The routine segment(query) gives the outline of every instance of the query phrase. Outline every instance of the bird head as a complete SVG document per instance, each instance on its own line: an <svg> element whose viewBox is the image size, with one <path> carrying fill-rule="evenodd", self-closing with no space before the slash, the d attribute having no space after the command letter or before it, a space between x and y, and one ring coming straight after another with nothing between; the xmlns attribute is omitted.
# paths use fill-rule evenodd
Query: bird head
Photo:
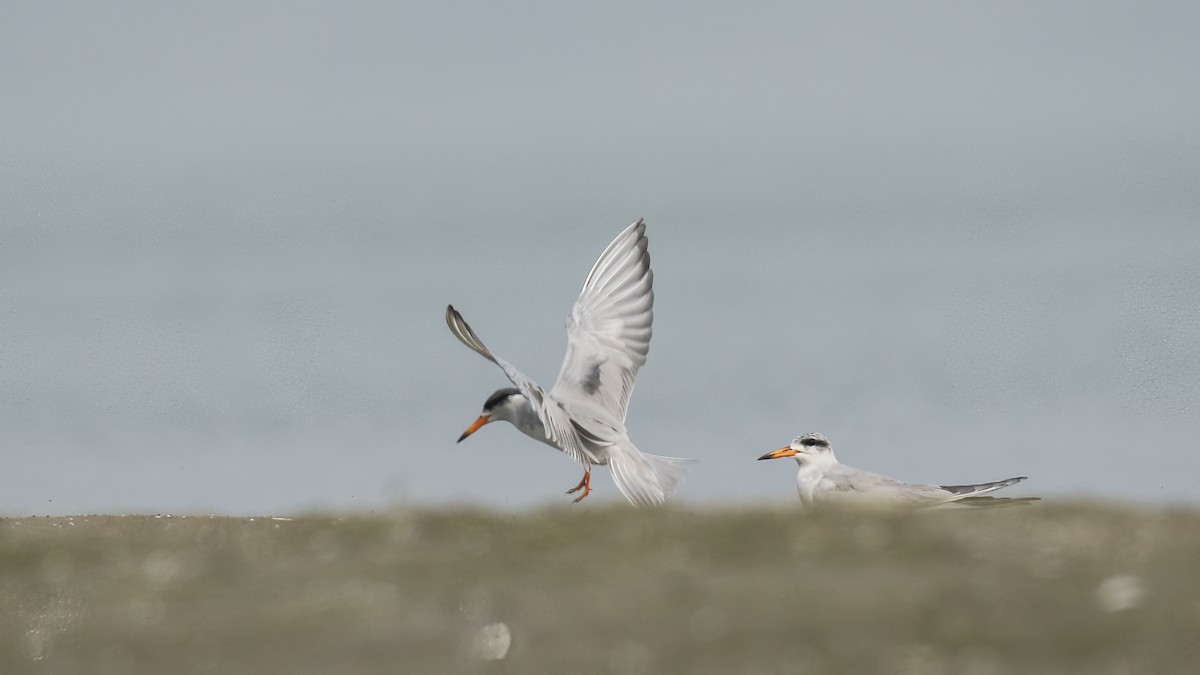
<svg viewBox="0 0 1200 675"><path fill-rule="evenodd" d="M497 390L485 401L481 415L462 433L457 442L461 442L484 425L497 420L504 420L512 422L514 420L515 406L519 400L524 398L518 389L509 387Z"/></svg>
<svg viewBox="0 0 1200 675"><path fill-rule="evenodd" d="M820 433L809 433L794 438L789 446L778 449L761 456L759 460L793 457L802 464L812 459L832 454L831 446L829 440Z"/></svg>

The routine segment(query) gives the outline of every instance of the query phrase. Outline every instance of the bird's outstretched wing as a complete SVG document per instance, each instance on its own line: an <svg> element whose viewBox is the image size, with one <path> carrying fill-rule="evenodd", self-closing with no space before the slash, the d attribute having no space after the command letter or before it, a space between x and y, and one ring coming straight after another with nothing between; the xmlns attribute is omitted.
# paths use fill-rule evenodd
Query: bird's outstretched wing
<svg viewBox="0 0 1200 675"><path fill-rule="evenodd" d="M541 386L504 360L494 355L482 342L459 313L449 304L446 311L446 321L452 333L464 344L500 367L509 379L528 400L538 415L550 439L570 457L586 465L590 465L592 460L590 455L583 447L578 436L573 430L571 418L557 401L549 400Z"/></svg>
<svg viewBox="0 0 1200 675"><path fill-rule="evenodd" d="M552 398L612 417L608 421L623 424L638 369L645 363L651 337L653 297L653 278L644 221L640 219L619 234L603 252L589 273L567 321L567 350L561 369L550 394Z"/></svg>

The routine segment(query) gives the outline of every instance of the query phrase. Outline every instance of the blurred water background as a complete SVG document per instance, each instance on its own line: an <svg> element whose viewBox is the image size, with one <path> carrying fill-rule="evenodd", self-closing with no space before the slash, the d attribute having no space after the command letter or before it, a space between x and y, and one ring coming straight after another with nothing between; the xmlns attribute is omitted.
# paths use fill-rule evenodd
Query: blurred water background
<svg viewBox="0 0 1200 675"><path fill-rule="evenodd" d="M563 321L593 260L620 229L640 216L648 220L657 299L654 341L630 408L630 434L643 451L701 459L679 498L705 504L795 500L792 464L753 461L803 431L826 433L844 462L923 482L974 482L1027 474L1026 493L1195 503L1200 451L1200 50L1193 36L1200 10L1191 4L1059 2L1033 6L754 4L736 9L677 3L604 3L570 6L521 3L210 3L188 7L150 3L5 3L0 16L0 238L0 515L156 512L281 513L467 503L509 508L567 501L579 467L501 424L454 445L491 391L507 384L500 371L455 341L442 319L452 301L492 349L548 387L564 352ZM603 470L591 502L620 499Z"/></svg>

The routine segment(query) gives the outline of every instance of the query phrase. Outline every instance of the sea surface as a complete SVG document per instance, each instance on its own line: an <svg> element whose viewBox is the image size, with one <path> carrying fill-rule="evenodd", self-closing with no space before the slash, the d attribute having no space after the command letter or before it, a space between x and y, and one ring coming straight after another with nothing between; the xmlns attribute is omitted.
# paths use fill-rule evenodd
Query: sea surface
<svg viewBox="0 0 1200 675"><path fill-rule="evenodd" d="M0 240L0 457L0 514L169 513L287 514L463 503L508 508L567 502L581 468L504 424L490 425L460 445L454 442L492 391L508 384L500 370L458 343L445 327L442 312L453 302L491 349L549 387L562 360L565 317L592 262L616 233L639 216L647 219L655 280L655 334L627 419L633 440L646 452L700 459L678 496L685 504L710 505L795 500L792 462L754 460L805 431L828 435L841 461L914 481L961 483L1030 476L1014 493L1059 498L1086 496L1155 503L1200 500L1200 212L1194 187L1161 179L1130 194L1112 194L1105 179L1077 184L1010 177L996 186L978 177L855 184L844 176L708 176L665 178L656 190L605 165L593 177L530 167L514 179L461 155L421 168L356 156L286 165L262 159L228 167L202 161L156 164L146 160L9 172ZM589 503L621 498L603 468Z"/></svg>

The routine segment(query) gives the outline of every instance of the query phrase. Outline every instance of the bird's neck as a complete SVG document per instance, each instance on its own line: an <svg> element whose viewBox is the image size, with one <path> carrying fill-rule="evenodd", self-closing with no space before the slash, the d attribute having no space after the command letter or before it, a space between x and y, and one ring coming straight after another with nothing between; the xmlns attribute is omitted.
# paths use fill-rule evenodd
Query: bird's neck
<svg viewBox="0 0 1200 675"><path fill-rule="evenodd" d="M812 505L816 488L823 478L824 470L810 463L802 462L798 462L799 468L796 479L798 493L802 502L806 505Z"/></svg>
<svg viewBox="0 0 1200 675"><path fill-rule="evenodd" d="M549 440L544 427L536 411L530 403L528 399L523 396L514 396L504 407L494 412L496 418L509 422L521 432L537 440L557 448L558 446Z"/></svg>
<svg viewBox="0 0 1200 675"><path fill-rule="evenodd" d="M802 472L807 471L811 473L823 473L839 463L831 450L817 455L810 455L798 460L799 465Z"/></svg>

